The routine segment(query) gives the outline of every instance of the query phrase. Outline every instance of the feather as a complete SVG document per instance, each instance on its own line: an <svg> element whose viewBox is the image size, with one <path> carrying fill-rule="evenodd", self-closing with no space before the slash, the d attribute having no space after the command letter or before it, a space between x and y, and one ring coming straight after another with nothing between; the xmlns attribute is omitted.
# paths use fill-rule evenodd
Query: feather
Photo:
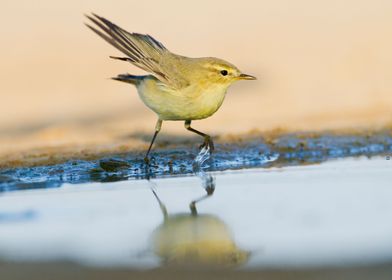
<svg viewBox="0 0 392 280"><path fill-rule="evenodd" d="M149 35L147 35L136 33L130 33L106 19L95 14L91 16L87 15L86 16L96 27L86 24L90 29L121 52L127 56L126 58L111 57L113 58L128 61L134 65L152 74L163 83L170 87L177 89L185 87L189 84L187 80L181 76L179 72L173 64L172 59L175 55L168 51L164 45Z"/></svg>

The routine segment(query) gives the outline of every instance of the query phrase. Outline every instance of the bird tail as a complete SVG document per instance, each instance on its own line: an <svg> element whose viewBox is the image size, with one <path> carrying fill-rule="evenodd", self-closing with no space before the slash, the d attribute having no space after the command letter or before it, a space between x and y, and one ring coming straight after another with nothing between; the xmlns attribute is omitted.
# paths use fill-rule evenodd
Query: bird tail
<svg viewBox="0 0 392 280"><path fill-rule="evenodd" d="M118 76L114 77L112 77L113 80L120 81L132 84L136 86L140 83L139 82L146 76L139 76L128 74L119 74Z"/></svg>
<svg viewBox="0 0 392 280"><path fill-rule="evenodd" d="M169 51L159 42L149 35L147 35L136 33L130 33L106 19L95 14L85 16L95 24L95 27L88 24L85 25L106 41L127 56L126 60L132 63L138 67L149 72L155 73L160 71L159 66L159 62L162 55Z"/></svg>

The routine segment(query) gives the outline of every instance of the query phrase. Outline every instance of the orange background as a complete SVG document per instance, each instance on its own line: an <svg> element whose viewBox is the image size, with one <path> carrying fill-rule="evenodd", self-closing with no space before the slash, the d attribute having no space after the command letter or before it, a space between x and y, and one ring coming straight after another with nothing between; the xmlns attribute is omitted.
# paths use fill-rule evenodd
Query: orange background
<svg viewBox="0 0 392 280"><path fill-rule="evenodd" d="M111 134L125 135L139 131L151 133L155 124L155 117L138 98L134 87L107 79L117 74L128 72L135 74L143 72L124 62L109 60L108 55L119 55L117 51L85 27L84 13L94 12L111 20L131 32L148 33L163 43L171 51L192 57L209 56L219 57L234 63L243 71L259 78L256 82L240 82L231 87L222 108L211 118L195 123L195 127L212 134L245 132L254 128L265 130L284 128L292 130L310 130L358 127L379 127L390 124L392 120L392 1L304 1L279 0L275 1L84 1L40 1L1 1L0 33L2 37L0 77L0 143L3 149L34 143L39 146L60 143L82 142L88 139L112 141ZM180 123L165 123L163 133L186 133Z"/></svg>

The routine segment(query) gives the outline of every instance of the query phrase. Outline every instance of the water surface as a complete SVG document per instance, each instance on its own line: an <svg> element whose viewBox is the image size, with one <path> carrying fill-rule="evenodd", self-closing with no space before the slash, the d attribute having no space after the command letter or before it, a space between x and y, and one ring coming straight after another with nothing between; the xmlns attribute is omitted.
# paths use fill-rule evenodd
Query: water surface
<svg viewBox="0 0 392 280"><path fill-rule="evenodd" d="M196 176L123 181L107 183L63 184L59 188L26 190L4 193L0 198L0 257L4 260L31 261L70 261L85 265L148 268L177 264L207 264L243 268L333 266L384 263L392 260L392 226L391 222L392 201L392 161L382 157L370 159L363 157L327 161L323 164L206 173ZM204 199L193 204L199 197Z"/></svg>

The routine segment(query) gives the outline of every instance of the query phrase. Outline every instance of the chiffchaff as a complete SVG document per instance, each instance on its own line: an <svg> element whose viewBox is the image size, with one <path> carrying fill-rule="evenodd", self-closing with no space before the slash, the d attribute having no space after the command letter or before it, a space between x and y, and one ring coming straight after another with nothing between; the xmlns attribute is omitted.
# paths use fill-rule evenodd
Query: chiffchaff
<svg viewBox="0 0 392 280"><path fill-rule="evenodd" d="M136 33L130 33L119 27L103 17L94 14L88 17L100 30L87 24L87 26L106 41L123 53L127 57L110 57L112 58L127 61L152 74L150 75L138 76L127 74L119 75L112 79L136 85L141 101L158 115L158 120L155 128L155 132L145 158L148 163L148 156L155 139L160 130L163 121L172 120L178 120L185 121L185 128L204 137L204 145L214 150L213 143L210 136L191 127L191 121L207 118L215 113L221 106L228 88L233 82L240 80L255 80L256 78L250 75L244 74L234 65L221 59L209 57L203 58L191 58L175 54L166 49L162 44L150 36Z"/></svg>

